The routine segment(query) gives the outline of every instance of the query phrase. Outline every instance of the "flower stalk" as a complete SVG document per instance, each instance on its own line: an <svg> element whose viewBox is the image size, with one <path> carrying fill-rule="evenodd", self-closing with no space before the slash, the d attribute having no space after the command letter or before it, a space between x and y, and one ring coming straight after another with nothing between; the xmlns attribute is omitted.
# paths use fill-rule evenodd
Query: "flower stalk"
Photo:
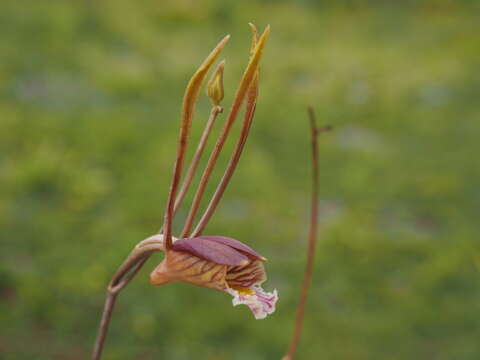
<svg viewBox="0 0 480 360"><path fill-rule="evenodd" d="M146 239L138 244L132 251L128 257L116 271L107 287L107 293L105 302L98 333L94 347L92 356L92 360L99 360L101 357L111 318L118 295L135 276L152 253L160 251L164 251L163 236L158 235Z"/></svg>

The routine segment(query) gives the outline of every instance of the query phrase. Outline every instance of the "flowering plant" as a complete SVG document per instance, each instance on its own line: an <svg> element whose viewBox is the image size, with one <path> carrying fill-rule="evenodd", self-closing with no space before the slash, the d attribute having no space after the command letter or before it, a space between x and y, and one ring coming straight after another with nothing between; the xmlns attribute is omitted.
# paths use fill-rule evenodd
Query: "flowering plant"
<svg viewBox="0 0 480 360"><path fill-rule="evenodd" d="M255 112L258 97L259 77L259 64L270 29L266 28L262 35L258 36L255 26L250 24L253 36L249 62L241 80L229 112L202 174L182 231L178 239L172 235L172 224L174 216L180 206L196 172L210 133L216 119L223 111L221 104L224 94L223 81L224 61L220 62L207 85L207 94L213 102L210 115L190 165L180 186L191 126L196 104L204 79L230 37L226 36L210 53L191 78L186 88L183 100L180 132L172 179L168 195L163 226L157 234L138 243L131 253L113 276L107 288L107 296L92 359L96 360L100 359L111 316L118 294L137 273L153 252L165 252L165 257L150 275L150 282L154 285L161 285L171 282L180 281L225 292L233 296L233 305L246 304L258 320L275 311L275 304L278 298L276 290L270 293L263 291L260 285L267 279L263 263L267 260L248 246L237 240L221 236L202 236L203 231L214 212L235 170L246 142ZM240 134L225 171L204 213L196 226L192 231L194 221L212 172L242 105L246 105Z"/></svg>

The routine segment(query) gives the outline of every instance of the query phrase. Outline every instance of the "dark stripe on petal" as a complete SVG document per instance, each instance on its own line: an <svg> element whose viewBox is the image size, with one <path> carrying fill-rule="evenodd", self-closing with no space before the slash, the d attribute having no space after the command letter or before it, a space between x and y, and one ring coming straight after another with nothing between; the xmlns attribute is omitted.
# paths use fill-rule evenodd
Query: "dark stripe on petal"
<svg viewBox="0 0 480 360"><path fill-rule="evenodd" d="M201 272L201 267L196 264L199 264L200 262L204 262L204 260L196 257L192 257L193 259L193 261L187 261L183 262L180 264L178 264L183 266L176 267L175 270L179 272L185 271L189 269L193 269L197 265L199 271Z"/></svg>
<svg viewBox="0 0 480 360"><path fill-rule="evenodd" d="M204 261L204 263L201 268L202 272L206 272L211 271L214 267L219 265L213 262L208 261Z"/></svg>
<svg viewBox="0 0 480 360"><path fill-rule="evenodd" d="M234 285L251 286L255 284L261 284L267 279L263 264L259 261L255 261L247 266L243 267L242 271L231 272L231 269L227 270L227 274L226 277L227 283Z"/></svg>

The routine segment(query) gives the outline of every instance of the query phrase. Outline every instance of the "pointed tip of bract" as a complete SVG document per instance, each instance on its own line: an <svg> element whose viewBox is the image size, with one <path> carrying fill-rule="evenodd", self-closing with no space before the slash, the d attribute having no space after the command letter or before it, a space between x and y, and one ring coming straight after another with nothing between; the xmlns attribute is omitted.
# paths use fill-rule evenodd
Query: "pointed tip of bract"
<svg viewBox="0 0 480 360"><path fill-rule="evenodd" d="M218 51L223 49L223 48L230 39L232 35L228 34L217 44L216 49L214 49L214 51L216 50Z"/></svg>
<svg viewBox="0 0 480 360"><path fill-rule="evenodd" d="M249 26L252 32L252 39L250 51L250 56L252 56L255 50L255 48L258 42L258 34L257 29L255 25L251 23L248 23Z"/></svg>
<svg viewBox="0 0 480 360"><path fill-rule="evenodd" d="M252 52L252 57L256 56L254 55L256 54L260 55L266 42L268 39L270 31L270 26L268 25L263 32L259 38L258 37L258 35L254 34L254 40L256 37L258 38L255 42L255 46L253 51Z"/></svg>
<svg viewBox="0 0 480 360"><path fill-rule="evenodd" d="M248 24L253 34L253 36L257 43L258 43L258 31L256 25L250 22ZM261 38L268 38L269 34L270 34L271 28L270 24L268 24L265 28L261 36Z"/></svg>
<svg viewBox="0 0 480 360"><path fill-rule="evenodd" d="M184 120L189 125L191 121L191 115L197 99L198 97L198 92L202 82L208 71L220 54L226 44L230 38L230 35L226 35L214 48L203 62L198 68L190 80L185 91L183 108L183 113L190 114L188 119Z"/></svg>
<svg viewBox="0 0 480 360"><path fill-rule="evenodd" d="M257 29L255 25L253 23L249 22L248 25L253 33L256 34L257 34Z"/></svg>
<svg viewBox="0 0 480 360"><path fill-rule="evenodd" d="M268 260L268 259L262 256L258 259L263 262L269 261Z"/></svg>
<svg viewBox="0 0 480 360"><path fill-rule="evenodd" d="M248 25L252 31L255 42L258 43L259 41L258 33L257 28L253 23L249 22ZM265 38L264 42L268 37L270 33L271 27L269 23L265 28L263 32L260 37L260 39Z"/></svg>
<svg viewBox="0 0 480 360"><path fill-rule="evenodd" d="M226 35L215 47L211 52L204 62L197 71L197 72L200 70L204 70L208 71L209 68L215 61L220 54L223 49L230 38L230 35Z"/></svg>
<svg viewBox="0 0 480 360"><path fill-rule="evenodd" d="M269 24L268 24L265 29L261 37L263 37L268 38L268 37L270 33L271 28Z"/></svg>

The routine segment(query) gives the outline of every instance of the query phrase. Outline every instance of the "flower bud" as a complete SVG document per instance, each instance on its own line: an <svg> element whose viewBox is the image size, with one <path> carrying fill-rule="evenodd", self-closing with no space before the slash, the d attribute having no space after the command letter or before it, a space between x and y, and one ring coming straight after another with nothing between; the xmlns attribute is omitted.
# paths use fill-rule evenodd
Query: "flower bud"
<svg viewBox="0 0 480 360"><path fill-rule="evenodd" d="M215 106L219 106L224 97L223 76L225 61L223 60L217 67L211 77L207 85L207 94L210 99Z"/></svg>

